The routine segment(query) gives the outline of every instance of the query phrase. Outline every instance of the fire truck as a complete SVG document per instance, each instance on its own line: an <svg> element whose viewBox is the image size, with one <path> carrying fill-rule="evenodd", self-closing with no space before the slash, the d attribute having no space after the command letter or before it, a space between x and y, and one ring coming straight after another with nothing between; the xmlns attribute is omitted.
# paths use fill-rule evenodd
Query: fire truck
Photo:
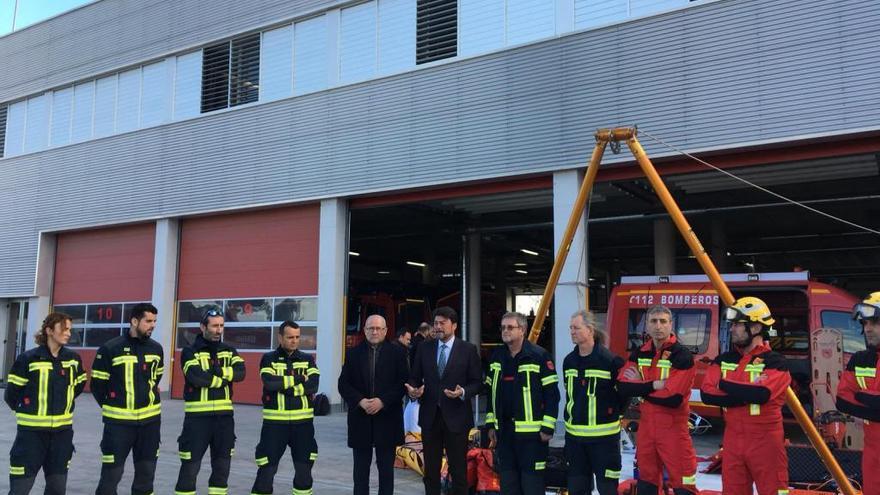
<svg viewBox="0 0 880 495"><path fill-rule="evenodd" d="M838 369L848 360L850 354L866 348L860 325L851 319L851 310L858 298L842 289L810 279L808 271L801 272L724 274L723 278L737 298L745 296L759 297L768 304L776 321L770 340L772 348L784 354L788 360L793 380L792 386L810 416L815 417L830 405L832 409ZM719 417L721 410L700 402L699 388L707 367L718 354L729 348L729 328L720 318L722 302L705 275L623 276L620 284L613 289L608 306L607 325L611 350L622 356L646 342L645 317L648 308L655 305L664 305L672 311L674 328L679 341L694 352L697 369L697 379L690 400L692 409L702 416ZM816 346L826 333L840 336L838 349Z"/></svg>

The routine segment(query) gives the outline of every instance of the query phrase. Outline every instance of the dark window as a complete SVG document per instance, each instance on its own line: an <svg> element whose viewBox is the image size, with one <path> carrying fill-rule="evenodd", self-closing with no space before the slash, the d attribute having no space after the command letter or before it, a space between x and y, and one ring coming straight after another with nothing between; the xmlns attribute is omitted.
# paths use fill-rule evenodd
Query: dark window
<svg viewBox="0 0 880 495"><path fill-rule="evenodd" d="M225 328L223 337L223 341L231 345L237 349L268 349L273 347L273 329L269 327L241 327L234 326Z"/></svg>
<svg viewBox="0 0 880 495"><path fill-rule="evenodd" d="M230 88L230 107L248 103L257 102L259 94L259 72L260 50L260 33L252 35L232 41L231 73Z"/></svg>
<svg viewBox="0 0 880 495"><path fill-rule="evenodd" d="M229 62L230 42L226 42L204 48L203 53L202 81L201 112L204 113L225 108L229 106Z"/></svg>
<svg viewBox="0 0 880 495"><path fill-rule="evenodd" d="M457 0L417 0L417 30L416 63L420 64L456 56L457 52Z"/></svg>
<svg viewBox="0 0 880 495"><path fill-rule="evenodd" d="M91 327L86 329L85 338L85 347L99 347L110 340L121 335L122 330L120 327L102 328Z"/></svg>
<svg viewBox="0 0 880 495"><path fill-rule="evenodd" d="M7 105L3 104L4 105L0 105L0 158L4 157L5 138L5 134L7 117Z"/></svg>
<svg viewBox="0 0 880 495"><path fill-rule="evenodd" d="M843 341L843 351L850 354L867 349L861 324L852 318L852 314L848 311L821 311L821 321L822 327L838 329L841 332Z"/></svg>

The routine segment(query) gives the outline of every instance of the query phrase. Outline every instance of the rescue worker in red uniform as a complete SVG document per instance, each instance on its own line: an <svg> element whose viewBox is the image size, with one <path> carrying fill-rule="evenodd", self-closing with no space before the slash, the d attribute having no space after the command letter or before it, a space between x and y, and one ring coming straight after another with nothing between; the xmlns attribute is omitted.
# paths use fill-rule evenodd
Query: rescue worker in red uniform
<svg viewBox="0 0 880 495"><path fill-rule="evenodd" d="M489 373L486 379L491 391L486 417L490 448L495 448L500 479L501 492L510 495L543 495L545 491L544 472L549 449L549 442L554 433L559 401L558 377L550 354L542 348L529 342L525 337L527 322L525 315L514 312L509 312L503 315L501 322L501 338L505 345L497 348L493 353L489 363Z"/></svg>
<svg viewBox="0 0 880 495"><path fill-rule="evenodd" d="M847 365L838 387L836 404L840 411L864 420L864 446L862 458L862 485L864 495L880 495L880 380L877 376L878 353L880 353L880 292L873 292L866 299L854 306L853 317L862 324L867 348L852 355Z"/></svg>
<svg viewBox="0 0 880 495"><path fill-rule="evenodd" d="M566 434L565 441L565 457L568 462L567 481L570 495L585 495L593 492L593 477L599 495L616 495L621 471L620 436L620 417L625 403L617 391L617 381L620 369L624 366L624 360L603 346L604 335L599 329L593 314L585 309L573 314L570 323L570 335L575 347L563 360L563 374L567 400L564 412Z"/></svg>
<svg viewBox="0 0 880 495"><path fill-rule="evenodd" d="M639 471L637 495L657 495L662 487L664 467L669 476L668 483L676 495L696 494L696 457L688 427L689 410L689 399L696 372L692 352L679 343L673 333L673 314L667 307L658 305L648 309L646 315L646 327L650 340L640 348L633 351L619 376L618 389L622 395L643 398L640 408L641 415L637 437L636 460Z"/></svg>
<svg viewBox="0 0 880 495"><path fill-rule="evenodd" d="M81 359L77 353L64 347L71 337L72 317L62 313L50 313L43 322L40 330L35 337L38 346L17 357L9 373L4 399L16 415L17 433L10 452L9 495L26 495L30 493L40 469L44 472L45 484L44 495L63 495L66 491L67 474L74 449L72 424L75 399L83 390L87 378Z"/></svg>
<svg viewBox="0 0 880 495"><path fill-rule="evenodd" d="M765 339L774 321L766 304L756 297L742 297L724 311L724 319L729 322L732 349L718 356L707 371L701 389L701 398L704 403L724 408L725 427L722 456L722 482L724 495L751 495L755 484L759 495L784 495L788 493L788 468L781 411L785 401L785 393L791 381L784 356L771 350Z"/></svg>

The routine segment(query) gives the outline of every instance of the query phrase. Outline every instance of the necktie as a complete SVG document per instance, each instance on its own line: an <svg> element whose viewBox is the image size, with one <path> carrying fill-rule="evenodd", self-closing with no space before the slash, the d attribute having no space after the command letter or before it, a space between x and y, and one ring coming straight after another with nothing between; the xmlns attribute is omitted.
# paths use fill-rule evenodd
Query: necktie
<svg viewBox="0 0 880 495"><path fill-rule="evenodd" d="M446 353L447 345L442 343L440 351L438 362L438 373L441 377L443 375L447 362L447 358Z"/></svg>

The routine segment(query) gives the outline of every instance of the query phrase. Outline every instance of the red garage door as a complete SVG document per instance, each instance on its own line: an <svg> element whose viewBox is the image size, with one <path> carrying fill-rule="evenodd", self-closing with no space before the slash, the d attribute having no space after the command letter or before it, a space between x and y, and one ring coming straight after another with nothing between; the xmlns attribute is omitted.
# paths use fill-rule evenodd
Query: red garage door
<svg viewBox="0 0 880 495"><path fill-rule="evenodd" d="M58 234L52 302L55 309L69 314L74 317L74 333L68 346L77 350L82 357L86 368L90 369L97 347L129 328L127 313L133 304L151 300L155 236L155 223Z"/></svg>
<svg viewBox="0 0 880 495"><path fill-rule="evenodd" d="M261 387L259 364L261 355L276 347L274 331L280 321L294 318L303 328L302 349L315 352L317 309L319 222L319 205L301 206L183 220L181 228L180 257L178 291L179 308L172 397L182 397L183 381L179 364L179 349L190 341L198 331L198 320L208 306L219 308L225 312L227 324L224 340L237 348L246 362L248 373L245 381L235 386L234 395L236 402L260 404Z"/></svg>

